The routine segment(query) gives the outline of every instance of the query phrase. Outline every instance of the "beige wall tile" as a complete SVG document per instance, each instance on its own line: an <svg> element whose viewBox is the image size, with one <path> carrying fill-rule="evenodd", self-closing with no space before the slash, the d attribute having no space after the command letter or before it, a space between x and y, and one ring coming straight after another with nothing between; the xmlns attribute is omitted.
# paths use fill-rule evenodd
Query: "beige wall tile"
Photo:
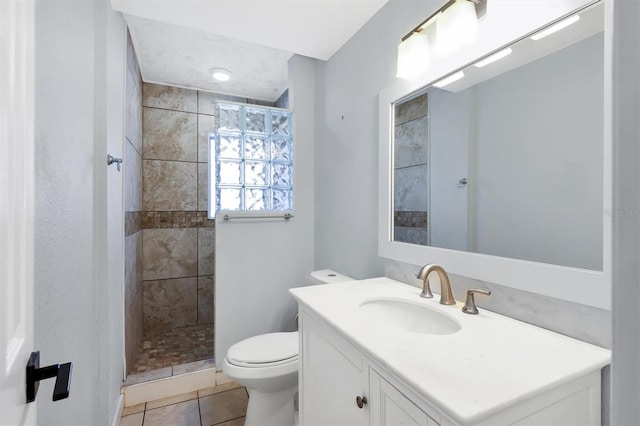
<svg viewBox="0 0 640 426"><path fill-rule="evenodd" d="M128 29L127 31L127 67L134 77L135 77L136 87L139 93L140 99L142 99L142 85L141 74L138 61L136 52L134 47Z"/></svg>
<svg viewBox="0 0 640 426"><path fill-rule="evenodd" d="M185 161L197 161L197 114L144 107L143 114L143 158L148 159L176 160Z"/></svg>
<svg viewBox="0 0 640 426"><path fill-rule="evenodd" d="M428 165L421 165L419 166L413 166L395 170L394 175L394 210L403 211L426 211L428 206L427 191L415 191L415 182L425 182L425 176L428 176Z"/></svg>
<svg viewBox="0 0 640 426"><path fill-rule="evenodd" d="M190 112L197 113L197 91L193 90L150 83L143 83L143 105L146 107L152 107L178 111Z"/></svg>
<svg viewBox="0 0 640 426"><path fill-rule="evenodd" d="M151 410L146 410L145 415L144 424L149 426L156 425L189 426L200 425L200 416L198 404L198 400L195 399Z"/></svg>
<svg viewBox="0 0 640 426"><path fill-rule="evenodd" d="M198 91L198 113L201 114L215 115L215 110L214 105L216 101L230 101L234 102L247 103L247 98L240 97L207 92Z"/></svg>
<svg viewBox="0 0 640 426"><path fill-rule="evenodd" d="M143 301L142 297L143 293L141 287L140 290L135 294L131 303L125 307L125 352L127 373L132 373L143 337Z"/></svg>
<svg viewBox="0 0 640 426"><path fill-rule="evenodd" d="M142 232L138 232L125 238L125 306L129 305L140 288L139 271L141 265L137 265L141 257Z"/></svg>
<svg viewBox="0 0 640 426"><path fill-rule="evenodd" d="M126 73L126 79L125 94L126 98L125 119L125 136L139 152L142 152L142 102L141 95L136 85L135 76L129 69Z"/></svg>
<svg viewBox="0 0 640 426"><path fill-rule="evenodd" d="M130 141L126 140L124 144L125 148L124 165L123 170L125 174L125 212L133 212L142 210L142 159L139 153Z"/></svg>
<svg viewBox="0 0 640 426"><path fill-rule="evenodd" d="M213 275L215 272L214 258L215 254L215 228L198 228L198 276Z"/></svg>
<svg viewBox="0 0 640 426"><path fill-rule="evenodd" d="M427 106L428 104L428 94L424 94L409 101L402 103L396 108L395 115L396 115L395 124L398 125L402 124L420 117L426 116L428 112Z"/></svg>
<svg viewBox="0 0 640 426"><path fill-rule="evenodd" d="M198 163L198 211L208 211L208 194L209 188L208 177L208 164L204 163Z"/></svg>
<svg viewBox="0 0 640 426"><path fill-rule="evenodd" d="M422 117L395 127L394 160L394 167L397 169L411 166L427 164L428 156L428 117Z"/></svg>
<svg viewBox="0 0 640 426"><path fill-rule="evenodd" d="M165 331L167 327L175 328L193 325L197 324L197 277L143 282L143 298L144 326L145 332Z"/></svg>
<svg viewBox="0 0 640 426"><path fill-rule="evenodd" d="M197 204L197 163L150 160L143 160L143 205L145 211L175 211L196 210Z"/></svg>
<svg viewBox="0 0 640 426"><path fill-rule="evenodd" d="M216 128L216 117L209 115L198 114L198 161L204 163L208 162L208 147L209 135L215 132Z"/></svg>
<svg viewBox="0 0 640 426"><path fill-rule="evenodd" d="M200 398L200 407L202 424L208 426L232 420L246 415L248 399L247 393L244 388L240 388Z"/></svg>
<svg viewBox="0 0 640 426"><path fill-rule="evenodd" d="M215 312L214 309L215 306L214 301L214 276L201 277L201 275L198 279L198 288L197 292L198 300L198 324L203 324L214 323Z"/></svg>
<svg viewBox="0 0 640 426"><path fill-rule="evenodd" d="M197 228L180 228L178 229L146 229L142 231L143 235L143 280L151 280L185 277L192 277L197 275Z"/></svg>

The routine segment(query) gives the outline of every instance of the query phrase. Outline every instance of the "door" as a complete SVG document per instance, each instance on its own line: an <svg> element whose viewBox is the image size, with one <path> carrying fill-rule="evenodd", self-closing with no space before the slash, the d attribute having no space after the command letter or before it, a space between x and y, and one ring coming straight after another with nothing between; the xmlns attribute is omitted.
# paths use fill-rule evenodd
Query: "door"
<svg viewBox="0 0 640 426"><path fill-rule="evenodd" d="M34 16L32 0L1 0L0 5L0 106L0 424L20 425L25 424L35 424L36 414L35 404L26 404L25 366L33 348L33 203L34 185L33 168L34 160Z"/></svg>
<svg viewBox="0 0 640 426"><path fill-rule="evenodd" d="M307 314L303 312L301 332L302 340L301 350L300 405L300 423L311 426L348 425L369 425L369 410L367 405L368 389L368 366L358 352L342 339L314 320Z"/></svg>
<svg viewBox="0 0 640 426"><path fill-rule="evenodd" d="M437 426L440 424L424 412L410 400L372 369L370 370L371 414L371 418L370 425L381 426Z"/></svg>

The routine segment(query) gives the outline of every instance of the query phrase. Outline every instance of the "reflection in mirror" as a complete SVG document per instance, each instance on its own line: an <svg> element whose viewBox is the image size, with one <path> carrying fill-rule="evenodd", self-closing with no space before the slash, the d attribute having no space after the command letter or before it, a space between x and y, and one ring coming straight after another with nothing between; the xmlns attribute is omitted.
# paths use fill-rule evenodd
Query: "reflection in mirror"
<svg viewBox="0 0 640 426"><path fill-rule="evenodd" d="M580 12L580 21L563 30L537 41L527 38L511 46L511 53L481 68L473 65L463 70L464 77L448 85L426 88L395 104L393 204L393 241L403 242L600 271L603 267L603 135L604 64L603 8L601 4Z"/></svg>

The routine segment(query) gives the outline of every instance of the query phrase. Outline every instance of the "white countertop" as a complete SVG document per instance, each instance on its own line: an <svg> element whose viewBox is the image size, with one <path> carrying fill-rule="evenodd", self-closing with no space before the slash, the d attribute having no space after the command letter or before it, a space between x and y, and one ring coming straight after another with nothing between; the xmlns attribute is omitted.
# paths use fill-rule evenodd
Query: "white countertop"
<svg viewBox="0 0 640 426"><path fill-rule="evenodd" d="M435 294L433 299L419 298L421 289L383 277L366 280L290 289L294 297L335 328L360 349L453 419L463 424L481 421L510 405L602 368L610 363L611 351L479 308L479 316L461 313L462 303L452 306L439 305L439 295ZM462 327L460 331L446 335L430 335L404 331L392 328L371 326L357 313L361 302L378 298L393 298L426 305L456 319ZM501 297L494 293L491 297Z"/></svg>

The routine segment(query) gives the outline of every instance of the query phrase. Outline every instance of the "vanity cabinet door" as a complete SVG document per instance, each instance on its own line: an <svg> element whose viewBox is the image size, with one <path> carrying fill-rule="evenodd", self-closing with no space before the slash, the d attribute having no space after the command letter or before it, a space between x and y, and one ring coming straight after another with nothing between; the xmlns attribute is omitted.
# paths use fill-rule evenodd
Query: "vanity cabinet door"
<svg viewBox="0 0 640 426"><path fill-rule="evenodd" d="M301 348L300 401L300 424L305 426L356 425L369 425L368 390L368 365L357 351L343 339L303 312L301 330L302 341ZM367 404L362 403L362 408L358 407L356 400L358 396L367 399Z"/></svg>
<svg viewBox="0 0 640 426"><path fill-rule="evenodd" d="M429 416L404 395L372 369L370 370L371 414L371 426L412 426L416 425L423 426L435 426L440 424L437 421Z"/></svg>

